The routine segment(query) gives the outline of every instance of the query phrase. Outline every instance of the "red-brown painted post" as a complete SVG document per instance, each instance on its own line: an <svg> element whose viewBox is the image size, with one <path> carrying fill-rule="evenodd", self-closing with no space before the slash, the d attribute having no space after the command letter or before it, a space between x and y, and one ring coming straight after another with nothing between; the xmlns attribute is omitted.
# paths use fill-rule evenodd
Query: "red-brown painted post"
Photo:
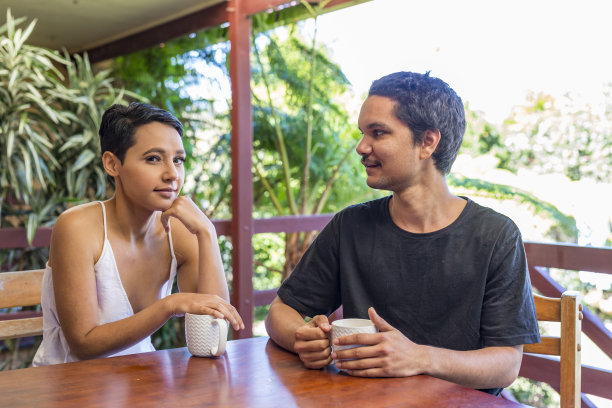
<svg viewBox="0 0 612 408"><path fill-rule="evenodd" d="M232 303L238 310L245 324L246 329L235 333L234 338L245 338L252 337L253 312L253 287L252 283L253 263L253 249L252 245L253 227L253 219L252 214L253 204L252 155L253 138L251 92L250 87L250 56L251 20L244 10L245 0L230 0L226 8L229 19L229 36L231 45L230 58L230 73L232 96L231 123L232 193L232 217L231 228L233 277L231 299Z"/></svg>

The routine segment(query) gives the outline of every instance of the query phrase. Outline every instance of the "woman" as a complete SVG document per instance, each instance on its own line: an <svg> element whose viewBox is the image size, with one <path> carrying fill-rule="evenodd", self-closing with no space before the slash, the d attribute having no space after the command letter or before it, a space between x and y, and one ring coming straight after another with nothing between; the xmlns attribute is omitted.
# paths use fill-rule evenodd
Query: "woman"
<svg viewBox="0 0 612 408"><path fill-rule="evenodd" d="M179 196L184 180L185 153L182 142L183 126L173 115L161 109L142 103L133 103L128 106L114 105L104 113L99 131L103 166L108 175L113 178L116 190L114 196L107 201L84 204L70 209L58 217L52 233L49 259L43 280L42 306L44 323L43 340L33 362L35 366L117 355L154 351L149 337L171 317L187 313L208 314L227 319L236 331L245 327L241 318L230 302L214 226L189 197ZM172 284L176 275L180 293L171 294Z"/></svg>

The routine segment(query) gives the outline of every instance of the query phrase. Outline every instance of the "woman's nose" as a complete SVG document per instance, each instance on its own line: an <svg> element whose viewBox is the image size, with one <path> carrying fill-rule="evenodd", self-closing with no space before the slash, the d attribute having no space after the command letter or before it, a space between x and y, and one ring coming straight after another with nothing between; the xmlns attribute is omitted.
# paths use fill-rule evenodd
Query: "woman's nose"
<svg viewBox="0 0 612 408"><path fill-rule="evenodd" d="M169 180L173 180L178 178L178 171L174 163L170 163L170 164L165 166L165 169L163 175L164 179Z"/></svg>

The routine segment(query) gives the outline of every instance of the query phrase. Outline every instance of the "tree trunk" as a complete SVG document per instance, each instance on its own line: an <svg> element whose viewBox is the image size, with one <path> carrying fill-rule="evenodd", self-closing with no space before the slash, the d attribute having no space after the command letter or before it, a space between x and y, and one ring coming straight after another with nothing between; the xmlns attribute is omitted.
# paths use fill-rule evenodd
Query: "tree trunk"
<svg viewBox="0 0 612 408"><path fill-rule="evenodd" d="M310 245L316 234L311 231L307 232L299 233L285 233L285 262L282 275L282 281L284 281L291 273L300 260L303 255Z"/></svg>

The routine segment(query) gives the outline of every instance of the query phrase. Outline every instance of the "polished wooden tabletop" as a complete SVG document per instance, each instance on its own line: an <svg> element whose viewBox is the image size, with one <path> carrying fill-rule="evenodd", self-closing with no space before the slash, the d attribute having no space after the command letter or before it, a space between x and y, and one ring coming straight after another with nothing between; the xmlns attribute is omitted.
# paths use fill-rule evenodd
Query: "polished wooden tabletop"
<svg viewBox="0 0 612 408"><path fill-rule="evenodd" d="M418 376L406 378L357 378L341 373L333 366L320 370L305 369L297 356L278 347L266 337L228 342L225 354L217 358L194 358L183 348L49 366L0 372L0 407L253 407L431 407L518 407L515 403L429 376Z"/></svg>

